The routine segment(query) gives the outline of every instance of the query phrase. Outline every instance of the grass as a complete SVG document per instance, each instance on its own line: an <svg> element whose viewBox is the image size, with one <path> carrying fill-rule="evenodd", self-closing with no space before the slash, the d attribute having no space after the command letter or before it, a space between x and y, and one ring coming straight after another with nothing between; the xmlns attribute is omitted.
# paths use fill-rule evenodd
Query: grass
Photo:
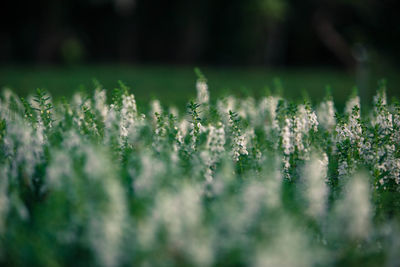
<svg viewBox="0 0 400 267"><path fill-rule="evenodd" d="M26 95L37 88L41 88L50 92L54 97L61 96L70 96L77 90L91 91L94 87L92 81L94 77L106 88L110 90L118 86L117 80L121 80L129 86L135 94L138 103L145 103L154 98L160 99L163 103L181 106L185 105L189 99L194 97L194 85L195 75L191 66L167 66L145 65L140 66L124 65L88 65L75 67L37 66L24 66L0 67L0 87L8 87L21 95ZM311 69L292 69L272 70L260 68L231 68L205 67L201 69L207 77L212 98L233 93L237 96L249 95L258 96L263 95L267 89L276 90L276 78L280 80L284 89L283 94L288 99L301 99L306 95L310 96L315 102L324 98L326 86L330 86L337 106L342 107L355 86L358 84L356 75L332 69L317 68ZM361 95L363 102L371 98L376 89L376 81L385 77L388 81L388 96L399 96L396 86L400 85L400 80L394 70L373 70L364 82L365 88Z"/></svg>

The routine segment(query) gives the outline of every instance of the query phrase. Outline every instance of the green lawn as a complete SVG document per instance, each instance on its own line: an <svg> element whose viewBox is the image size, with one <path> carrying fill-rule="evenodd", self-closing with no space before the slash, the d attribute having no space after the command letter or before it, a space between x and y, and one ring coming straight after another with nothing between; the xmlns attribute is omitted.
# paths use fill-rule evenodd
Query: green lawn
<svg viewBox="0 0 400 267"><path fill-rule="evenodd" d="M184 105L190 97L195 95L195 85L196 77L193 71L193 67L159 66L144 65L140 66L124 65L89 65L71 68L50 66L24 66L0 67L0 88L9 87L21 95L32 93L38 87L48 90L54 96L69 96L77 89L93 90L93 85L92 81L95 77L106 89L113 89L118 85L117 81L121 80L131 88L139 103L143 103L152 98L156 97L166 104ZM202 67L201 69L208 79L211 97L219 96L226 93L260 95L264 93L268 87L274 92L276 85L276 77L281 81L284 96L293 99L301 99L305 94L311 96L314 102L320 99L325 95L325 87L329 84L336 102L340 107L352 91L353 87L358 84L357 75L330 69L297 69L271 70L259 68L232 68ZM389 96L399 96L397 89L400 83L400 79L394 70L382 72L376 71L370 73L364 83L366 89L360 94L366 99L370 98L376 89L377 80L385 77L388 81L388 90Z"/></svg>

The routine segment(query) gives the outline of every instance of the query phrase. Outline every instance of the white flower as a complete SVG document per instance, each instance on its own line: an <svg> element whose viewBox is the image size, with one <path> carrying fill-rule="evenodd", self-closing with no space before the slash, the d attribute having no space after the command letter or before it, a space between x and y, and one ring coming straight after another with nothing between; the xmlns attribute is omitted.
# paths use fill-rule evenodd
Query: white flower
<svg viewBox="0 0 400 267"><path fill-rule="evenodd" d="M179 111L175 106L171 106L169 109L169 113L173 115L173 116L177 118L178 116L179 118Z"/></svg>
<svg viewBox="0 0 400 267"><path fill-rule="evenodd" d="M324 152L322 157L316 155L312 155L310 160L308 160L304 169L303 173L305 196L307 203L308 208L307 211L310 215L316 218L321 218L324 214L326 210L328 189L326 184L327 176L328 157Z"/></svg>
<svg viewBox="0 0 400 267"><path fill-rule="evenodd" d="M95 107L97 111L98 111L102 118L102 120L104 120L108 112L108 107L106 101L106 92L107 91L103 90L96 89L95 92L94 97Z"/></svg>
<svg viewBox="0 0 400 267"><path fill-rule="evenodd" d="M256 104L255 99L251 97L247 97L247 98L240 102L240 106L237 113L240 117L245 118L250 121L252 125L257 125L259 122L259 111Z"/></svg>
<svg viewBox="0 0 400 267"><path fill-rule="evenodd" d="M282 129L281 133L282 141L282 145L283 151L285 155L288 155L294 152L293 138L293 133L291 129L292 127L292 123L290 119L289 118L285 118L285 123Z"/></svg>
<svg viewBox="0 0 400 267"><path fill-rule="evenodd" d="M277 120L276 117L276 111L278 103L280 99L277 97L273 96L269 96L262 99L259 104L259 109L262 116L265 117L266 121L265 129L267 133L270 129L279 129L279 125Z"/></svg>
<svg viewBox="0 0 400 267"><path fill-rule="evenodd" d="M143 247L149 250L156 246L159 241L155 235L158 228L165 229L166 233L166 241L169 247L173 247L175 251L185 257L195 265L202 266L207 266L211 264L213 259L213 247L208 234L202 223L203 216L203 212L200 195L200 188L194 186L184 185L173 192L169 192L164 190L159 192L155 197L155 204L151 214L147 219L145 224L139 224L138 235L140 244L143 244Z"/></svg>
<svg viewBox="0 0 400 267"><path fill-rule="evenodd" d="M201 151L201 156L206 165L206 170L205 175L206 181L210 182L214 178L212 177L213 173L211 168L218 160L220 156L225 150L224 146L225 144L225 132L222 123L218 123L217 128L211 125L208 126L209 133L208 134L206 146L206 151Z"/></svg>
<svg viewBox="0 0 400 267"><path fill-rule="evenodd" d="M157 117L156 119L155 113L162 114L163 110L161 104L159 100L155 99L156 100L152 100L150 104L150 116L153 120L153 123L156 123Z"/></svg>
<svg viewBox="0 0 400 267"><path fill-rule="evenodd" d="M207 149L213 154L218 155L224 152L225 151L224 147L225 143L225 132L222 123L218 123L218 124L217 128L211 125L208 126L209 132L206 145Z"/></svg>
<svg viewBox="0 0 400 267"><path fill-rule="evenodd" d="M370 201L370 192L368 181L368 179L362 175L358 174L350 179L350 180L346 187L344 198L339 201L336 206L336 212L338 221L337 230L340 231L345 231L350 238L359 239L363 239L369 236L371 224L371 215L372 211Z"/></svg>
<svg viewBox="0 0 400 267"><path fill-rule="evenodd" d="M359 96L353 96L355 97L351 97L346 103L345 109L345 113L350 114L351 114L355 106L356 107L360 108L360 100Z"/></svg>
<svg viewBox="0 0 400 267"><path fill-rule="evenodd" d="M103 183L105 194L107 198L107 202L102 208L102 213L98 210L92 212L95 213L90 216L89 227L89 241L94 251L100 266L112 267L120 265L122 246L122 240L126 231L125 230L125 225L127 221L127 210L124 190L115 177L111 178L104 177Z"/></svg>
<svg viewBox="0 0 400 267"><path fill-rule="evenodd" d="M238 161L240 156L243 155L248 155L246 137L245 139L245 135L241 134L241 132L239 128L238 130L233 132L232 147L232 156L234 161Z"/></svg>
<svg viewBox="0 0 400 267"><path fill-rule="evenodd" d="M151 155L151 153L146 151L147 152L142 153L140 160L141 166L140 172L133 168L129 168L129 173L133 180L133 187L137 195L141 197L146 196L154 192L155 188L165 172L167 168L165 162Z"/></svg>
<svg viewBox="0 0 400 267"><path fill-rule="evenodd" d="M135 124L135 120L137 116L137 111L136 102L133 94L129 95L123 95L122 100L122 106L120 114L120 133L121 137L127 137L130 130L134 125Z"/></svg>
<svg viewBox="0 0 400 267"><path fill-rule="evenodd" d="M230 118L229 113L229 111L234 111L236 110L237 100L234 96L228 96L228 97L221 99L217 101L217 107L218 113L221 117L224 123L226 124L228 123Z"/></svg>
<svg viewBox="0 0 400 267"><path fill-rule="evenodd" d="M318 120L321 125L321 126L330 131L333 129L336 124L334 104L332 100L326 100L320 104L317 110Z"/></svg>
<svg viewBox="0 0 400 267"><path fill-rule="evenodd" d="M204 104L209 104L209 97L208 86L206 82L201 79L200 79L196 82L197 96L197 103L201 105Z"/></svg>

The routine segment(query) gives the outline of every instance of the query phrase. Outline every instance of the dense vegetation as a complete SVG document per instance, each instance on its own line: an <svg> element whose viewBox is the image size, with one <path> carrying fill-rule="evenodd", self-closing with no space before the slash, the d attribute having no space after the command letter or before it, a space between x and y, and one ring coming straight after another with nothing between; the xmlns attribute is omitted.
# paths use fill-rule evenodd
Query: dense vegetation
<svg viewBox="0 0 400 267"><path fill-rule="evenodd" d="M40 89L33 97L21 98L8 89L3 92L0 105L0 261L3 265L20 266L137 266L280 266L379 265L398 266L400 245L400 104L387 102L384 83L380 84L371 109L361 114L359 97L355 94L350 97L343 112L336 112L333 100L329 94L315 107L306 99L303 104L295 104L277 95L237 98L233 96L210 100L206 78L198 71L197 100L189 102L185 112L164 106L156 99L151 102L149 107L137 107L135 97L123 82L108 101L106 91L98 82L93 96L77 93L71 98L57 102Z"/></svg>

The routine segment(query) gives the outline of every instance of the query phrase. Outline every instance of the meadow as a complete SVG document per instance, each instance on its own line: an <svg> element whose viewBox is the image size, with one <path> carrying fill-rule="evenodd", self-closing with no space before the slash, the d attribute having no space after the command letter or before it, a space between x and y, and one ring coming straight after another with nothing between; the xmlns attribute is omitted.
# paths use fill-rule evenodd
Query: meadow
<svg viewBox="0 0 400 267"><path fill-rule="evenodd" d="M336 97L314 85L301 85L318 90L318 95L305 96L301 101L300 88L290 97L285 97L285 77L271 86L273 90L260 89L256 92L233 94L228 91L211 94L209 89L217 72L205 77L201 71L196 70L197 77L188 85L185 77L175 91L160 91L158 98L148 96L138 80L138 92L121 81L111 88L95 80L93 90L67 91L73 78L47 92L43 88L29 94L26 88L36 87L34 82L21 86L17 94L11 89L3 89L0 105L0 264L7 266L398 266L400 246L400 103L388 99L386 82L381 81L369 101L368 108L363 108L359 96L348 79L347 100L342 104L335 104ZM163 79L154 79L155 85L173 75L167 72ZM300 81L289 79L295 88ZM6 78L13 83L11 74ZM137 103L136 93L142 101Z"/></svg>
<svg viewBox="0 0 400 267"><path fill-rule="evenodd" d="M66 66L42 65L18 65L0 66L0 89L9 88L20 96L26 96L33 93L36 88L40 88L49 92L56 101L61 97L70 97L77 91L82 91L88 94L92 94L94 89L93 79L97 80L107 89L107 96L110 97L112 90L118 86L118 79L129 85L135 95L135 99L140 106L146 108L151 100L158 99L166 105L174 105L183 110L189 99L196 98L196 93L193 88L196 78L192 67L184 66L152 65L91 64L91 65ZM291 101L302 102L305 96L316 103L324 99L327 85L331 88L331 93L335 100L335 104L341 111L355 86L359 86L361 99L364 104L369 105L377 87L377 81L386 78L388 85L388 99L400 94L398 87L400 80L397 69L390 67L380 67L376 65L369 68L362 73L349 73L342 70L331 68L300 68L268 69L257 67L224 67L210 66L201 68L207 77L210 92L214 98L232 95L239 97L251 96L256 97L261 97L270 91L278 93Z"/></svg>

